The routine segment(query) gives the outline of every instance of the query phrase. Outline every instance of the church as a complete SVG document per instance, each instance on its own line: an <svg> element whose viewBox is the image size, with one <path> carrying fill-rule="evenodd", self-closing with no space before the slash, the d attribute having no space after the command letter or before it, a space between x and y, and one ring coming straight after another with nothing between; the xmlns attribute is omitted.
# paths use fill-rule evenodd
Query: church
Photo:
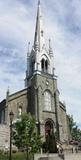
<svg viewBox="0 0 81 160"><path fill-rule="evenodd" d="M49 44L48 49L46 46L44 32L41 7L40 1L38 1L37 11L36 22L35 32L33 46L31 49L31 51L28 49L27 56L27 66L25 82L25 88L13 94L9 94L9 89L6 94L6 98L2 101L0 103L0 147L5 146L5 143L9 143L9 114L12 110L14 114L14 118L13 122L15 123L19 116L24 112L30 113L35 116L38 129L39 132L43 137L53 129L58 141L63 142L67 142L69 139L68 121L65 104L60 101L59 98L59 92L57 84L57 77L54 72L54 58L53 51L51 46L51 42L49 39ZM31 44L27 44L29 49L29 45Z"/></svg>

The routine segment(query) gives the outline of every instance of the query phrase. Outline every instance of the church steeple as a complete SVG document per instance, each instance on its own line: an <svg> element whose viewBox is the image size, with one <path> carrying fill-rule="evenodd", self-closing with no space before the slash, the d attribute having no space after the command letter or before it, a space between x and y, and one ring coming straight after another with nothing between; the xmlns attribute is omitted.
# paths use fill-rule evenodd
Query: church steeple
<svg viewBox="0 0 81 160"><path fill-rule="evenodd" d="M41 9L41 5L40 0L38 0L37 12L36 21L35 34L34 38L34 42L33 47L30 53L30 55L28 52L27 65L28 63L27 67L26 78L25 80L26 84L29 84L31 80L31 77L36 74L48 74L53 75L53 54L51 46L50 42L51 43L49 40L49 50L46 46L45 43L44 34L43 19Z"/></svg>
<svg viewBox="0 0 81 160"><path fill-rule="evenodd" d="M44 35L43 21L42 12L41 11L41 7L40 0L38 0L38 6L37 11L36 24L35 34L34 41L34 50L37 46L39 50L40 51L41 51L44 44L45 44Z"/></svg>

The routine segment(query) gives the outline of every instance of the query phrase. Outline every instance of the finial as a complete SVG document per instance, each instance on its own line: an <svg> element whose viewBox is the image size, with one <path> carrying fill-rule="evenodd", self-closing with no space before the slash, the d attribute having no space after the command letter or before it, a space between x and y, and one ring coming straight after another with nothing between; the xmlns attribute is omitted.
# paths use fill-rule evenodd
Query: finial
<svg viewBox="0 0 81 160"><path fill-rule="evenodd" d="M38 5L40 5L40 0L38 0Z"/></svg>
<svg viewBox="0 0 81 160"><path fill-rule="evenodd" d="M9 85L6 93L6 97L8 97L10 93L9 87Z"/></svg>
<svg viewBox="0 0 81 160"><path fill-rule="evenodd" d="M49 47L50 45L51 40L49 38Z"/></svg>
<svg viewBox="0 0 81 160"><path fill-rule="evenodd" d="M9 85L7 90L8 94L10 92L9 89L10 91L9 87Z"/></svg>
<svg viewBox="0 0 81 160"><path fill-rule="evenodd" d="M49 39L49 51L51 47L51 39Z"/></svg>
<svg viewBox="0 0 81 160"><path fill-rule="evenodd" d="M28 50L29 52L30 43L29 41L28 44Z"/></svg>
<svg viewBox="0 0 81 160"><path fill-rule="evenodd" d="M30 42L28 42L28 55L29 57L29 52L30 46Z"/></svg>

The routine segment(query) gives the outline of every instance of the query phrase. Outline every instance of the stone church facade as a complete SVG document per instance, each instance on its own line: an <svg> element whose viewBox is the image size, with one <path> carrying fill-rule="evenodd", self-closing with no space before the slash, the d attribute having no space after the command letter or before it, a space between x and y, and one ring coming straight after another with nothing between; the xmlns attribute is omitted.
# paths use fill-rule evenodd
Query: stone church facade
<svg viewBox="0 0 81 160"><path fill-rule="evenodd" d="M51 129L53 129L55 134L57 135L57 139L62 142L68 141L69 138L68 131L67 117L66 108L65 104L59 101L59 92L57 84L57 76L55 76L54 71L54 67L53 60L54 62L53 51L51 46L51 42L49 39L49 47L47 48L45 43L44 30L43 25L41 8L40 1L38 1L37 15L36 20L36 26L34 39L34 43L33 47L30 52L28 49L27 58L27 68L25 82L25 88L15 93L10 95L9 90L7 91L6 98L0 104L0 142L0 146L3 145L3 147L8 140L9 143L9 114L11 110L13 111L14 115L14 123L19 117L23 112L29 112L36 117L36 121L39 133L44 137L47 136L45 135L50 133ZM4 136L3 134L4 131Z"/></svg>

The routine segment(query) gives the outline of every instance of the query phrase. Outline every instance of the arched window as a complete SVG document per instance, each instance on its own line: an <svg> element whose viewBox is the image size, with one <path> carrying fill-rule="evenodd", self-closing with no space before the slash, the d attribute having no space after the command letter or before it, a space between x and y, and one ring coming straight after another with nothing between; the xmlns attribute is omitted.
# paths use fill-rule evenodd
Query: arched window
<svg viewBox="0 0 81 160"><path fill-rule="evenodd" d="M46 60L42 59L41 64L41 68L43 72L44 70L44 61Z"/></svg>
<svg viewBox="0 0 81 160"><path fill-rule="evenodd" d="M18 109L18 116L21 116L22 112L22 106L19 106Z"/></svg>
<svg viewBox="0 0 81 160"><path fill-rule="evenodd" d="M51 97L51 93L49 91L45 91L44 94L44 105L45 105L44 109L48 111L51 111L51 101L52 101Z"/></svg>
<svg viewBox="0 0 81 160"><path fill-rule="evenodd" d="M48 70L48 61L46 59L45 64L45 69L47 73Z"/></svg>
<svg viewBox="0 0 81 160"><path fill-rule="evenodd" d="M44 72L48 72L48 61L43 58L41 61L41 70Z"/></svg>

